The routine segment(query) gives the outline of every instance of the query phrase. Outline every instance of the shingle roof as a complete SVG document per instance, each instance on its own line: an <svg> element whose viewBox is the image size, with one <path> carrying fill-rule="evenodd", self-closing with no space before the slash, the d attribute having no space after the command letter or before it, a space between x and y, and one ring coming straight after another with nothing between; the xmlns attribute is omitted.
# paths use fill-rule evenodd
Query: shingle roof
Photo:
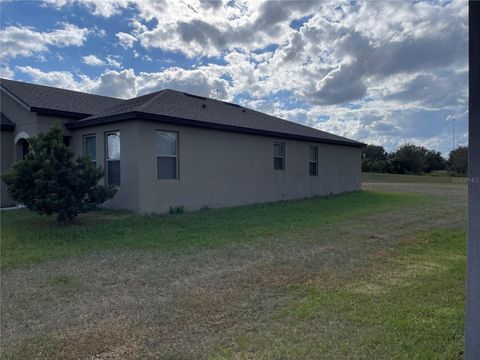
<svg viewBox="0 0 480 360"><path fill-rule="evenodd" d="M15 127L15 123L10 120L7 116L2 113L0 113L1 117L0 116L1 120L0 124L1 130L13 130Z"/></svg>
<svg viewBox="0 0 480 360"><path fill-rule="evenodd" d="M81 119L66 125L72 129L104 123L140 118L183 125L195 126L247 133L322 142L334 143L353 146L365 146L362 143L303 125L285 120L234 104L168 89L126 100L45 86L4 79L0 79L0 86L14 96L33 111L66 116Z"/></svg>
<svg viewBox="0 0 480 360"><path fill-rule="evenodd" d="M50 113L55 112L59 114L63 112L68 113L74 117L80 118L99 113L104 109L124 101L125 100L110 97L91 94L68 90L47 86L33 84L17 81L4 79L0 79L0 85L31 109L31 111L41 112L45 111Z"/></svg>
<svg viewBox="0 0 480 360"><path fill-rule="evenodd" d="M161 91L125 101L121 104L115 105L93 116L69 124L69 128L77 128L91 125L135 118L143 118L173 123L222 129L226 130L302 139L313 141L327 142L355 146L363 146L364 144L353 140L272 116L234 104L167 89Z"/></svg>

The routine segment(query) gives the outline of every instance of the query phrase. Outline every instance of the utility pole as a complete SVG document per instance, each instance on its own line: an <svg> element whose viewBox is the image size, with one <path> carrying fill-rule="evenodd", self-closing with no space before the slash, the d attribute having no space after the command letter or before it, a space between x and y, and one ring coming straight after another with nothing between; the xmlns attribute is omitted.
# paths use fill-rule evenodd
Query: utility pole
<svg viewBox="0 0 480 360"><path fill-rule="evenodd" d="M468 171L468 222L467 231L468 235L467 260L466 303L465 320L465 360L480 360L480 45L480 2L470 0L469 5L469 118Z"/></svg>
<svg viewBox="0 0 480 360"><path fill-rule="evenodd" d="M452 151L455 150L455 120L456 120L454 116L452 119Z"/></svg>

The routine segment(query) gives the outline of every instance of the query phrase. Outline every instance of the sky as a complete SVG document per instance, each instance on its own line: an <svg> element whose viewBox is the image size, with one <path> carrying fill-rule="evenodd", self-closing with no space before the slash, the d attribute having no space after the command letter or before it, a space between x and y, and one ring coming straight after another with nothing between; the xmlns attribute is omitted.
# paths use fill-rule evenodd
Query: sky
<svg viewBox="0 0 480 360"><path fill-rule="evenodd" d="M226 1L188 0L70 0L10 1L2 0L0 4L0 71L1 77L127 99L158 90L169 88L233 102L286 119L368 143L384 146L389 152L406 143L424 146L447 155L453 146L453 128L455 128L455 146L467 144L468 89L468 4L464 1L280 1L231 0Z"/></svg>

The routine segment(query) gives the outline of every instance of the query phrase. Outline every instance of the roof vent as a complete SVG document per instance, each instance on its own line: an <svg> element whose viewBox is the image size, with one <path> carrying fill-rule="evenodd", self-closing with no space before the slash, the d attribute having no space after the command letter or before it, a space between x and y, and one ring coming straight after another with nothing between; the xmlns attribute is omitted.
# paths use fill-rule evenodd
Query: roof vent
<svg viewBox="0 0 480 360"><path fill-rule="evenodd" d="M202 104L202 108L206 108L206 104Z"/></svg>
<svg viewBox="0 0 480 360"><path fill-rule="evenodd" d="M242 109L242 112L245 113L247 111L244 109Z"/></svg>

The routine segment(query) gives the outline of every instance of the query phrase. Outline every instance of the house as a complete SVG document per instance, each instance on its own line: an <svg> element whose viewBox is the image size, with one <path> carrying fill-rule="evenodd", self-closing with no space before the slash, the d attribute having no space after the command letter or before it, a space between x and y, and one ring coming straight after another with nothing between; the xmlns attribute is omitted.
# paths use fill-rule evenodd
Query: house
<svg viewBox="0 0 480 360"><path fill-rule="evenodd" d="M234 104L168 89L126 100L2 79L0 83L1 91L1 171L4 171L28 152L28 139L60 122L65 141L77 155L89 155L94 163L106 170L105 183L119 187L116 196L103 205L110 208L126 209L141 213L166 212L172 207L182 206L189 211L205 207L221 207L339 193L360 190L360 163L362 143L278 118ZM13 205L2 185L1 206Z"/></svg>

